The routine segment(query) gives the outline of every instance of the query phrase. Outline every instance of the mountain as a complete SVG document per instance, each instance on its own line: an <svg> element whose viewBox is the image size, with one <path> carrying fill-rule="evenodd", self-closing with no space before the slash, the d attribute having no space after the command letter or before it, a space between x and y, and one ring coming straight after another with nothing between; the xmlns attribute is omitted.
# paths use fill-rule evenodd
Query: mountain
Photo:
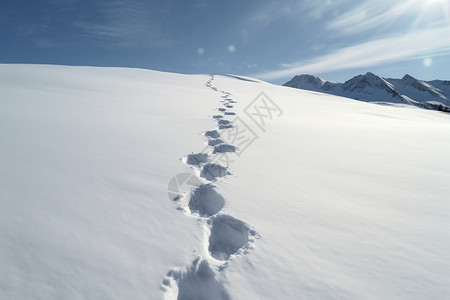
<svg viewBox="0 0 450 300"><path fill-rule="evenodd" d="M284 86L315 91L327 93L363 101L382 103L407 104L417 106L422 108L446 111L450 112L450 82L437 80L428 82L419 80L407 74L401 79L383 78L369 72L364 75L358 75L343 83L328 81L322 79L311 75L300 75L296 76L283 85Z"/></svg>
<svg viewBox="0 0 450 300"><path fill-rule="evenodd" d="M297 89L291 89L235 75L186 75L137 69L35 65L0 64L0 299L212 299L216 300L243 299L447 299L450 294L449 260L450 192L450 137L449 115L408 106L402 109ZM362 93L376 87L391 98L398 97L382 79L369 80L360 78L346 85L348 93Z"/></svg>

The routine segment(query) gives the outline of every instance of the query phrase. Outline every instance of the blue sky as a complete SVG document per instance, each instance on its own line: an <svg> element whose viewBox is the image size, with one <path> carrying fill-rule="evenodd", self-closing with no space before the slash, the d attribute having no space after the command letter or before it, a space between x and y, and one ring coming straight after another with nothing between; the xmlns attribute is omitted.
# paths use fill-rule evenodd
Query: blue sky
<svg viewBox="0 0 450 300"><path fill-rule="evenodd" d="M344 81L355 75L369 71L385 77L402 77L406 72L421 79L450 79L450 0L369 0L361 1L339 0L277 1L270 0L224 1L155 1L133 0L126 1L72 0L1 0L0 5L0 63L36 63L78 65L135 67L182 73L231 73L252 76L276 83L284 83L294 75L303 73L314 74L330 80Z"/></svg>

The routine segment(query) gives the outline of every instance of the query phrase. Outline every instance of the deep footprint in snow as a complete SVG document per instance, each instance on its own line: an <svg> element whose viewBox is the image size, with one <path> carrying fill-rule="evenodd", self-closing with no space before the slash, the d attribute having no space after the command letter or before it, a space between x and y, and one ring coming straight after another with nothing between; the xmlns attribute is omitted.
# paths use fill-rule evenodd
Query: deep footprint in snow
<svg viewBox="0 0 450 300"><path fill-rule="evenodd" d="M219 125L219 130L229 129L234 127L234 125L230 124L226 125Z"/></svg>
<svg viewBox="0 0 450 300"><path fill-rule="evenodd" d="M220 139L212 139L208 141L208 145L211 146L216 146L216 145L224 143L224 141Z"/></svg>
<svg viewBox="0 0 450 300"><path fill-rule="evenodd" d="M218 260L225 260L229 259L230 255L237 253L242 248L247 246L250 240L248 235L253 235L254 233L247 224L228 215L222 214L215 217L210 221L212 226L209 241L209 247L208 249L212 257L216 258Z"/></svg>
<svg viewBox="0 0 450 300"><path fill-rule="evenodd" d="M210 130L212 131L207 131L203 134L206 136L213 138L219 138L220 135L217 130Z"/></svg>
<svg viewBox="0 0 450 300"><path fill-rule="evenodd" d="M219 125L226 125L231 124L231 121L224 119L220 119L218 122Z"/></svg>
<svg viewBox="0 0 450 300"><path fill-rule="evenodd" d="M189 207L191 212L198 213L200 216L207 217L211 216L219 212L223 207L225 202L224 198L220 194L216 192L213 185L209 184L205 184L200 186L194 190L191 194L189 203Z"/></svg>
<svg viewBox="0 0 450 300"><path fill-rule="evenodd" d="M232 127L234 127L231 122L231 121L223 119L221 119L218 121L219 129L223 130L222 129L234 128Z"/></svg>
<svg viewBox="0 0 450 300"><path fill-rule="evenodd" d="M231 299L223 286L224 285L217 280L216 275L209 265L207 261L197 257L192 264L185 270L171 270L167 275L162 284L162 289L172 296L174 296L169 298L174 300L175 296L173 290L178 290L177 300L209 300L213 299L222 300L227 300Z"/></svg>
<svg viewBox="0 0 450 300"><path fill-rule="evenodd" d="M205 165L204 166L201 172L200 176L207 179L211 181L214 180L218 177L224 177L224 176L228 175L227 168L215 163L209 163Z"/></svg>
<svg viewBox="0 0 450 300"><path fill-rule="evenodd" d="M197 165L208 162L208 155L205 153L195 153L197 154L192 153L192 154L187 155L187 159L186 163L190 165Z"/></svg>
<svg viewBox="0 0 450 300"><path fill-rule="evenodd" d="M224 144L219 144L214 147L213 153L220 153L235 152L237 151L237 147L233 145L229 144L222 143Z"/></svg>

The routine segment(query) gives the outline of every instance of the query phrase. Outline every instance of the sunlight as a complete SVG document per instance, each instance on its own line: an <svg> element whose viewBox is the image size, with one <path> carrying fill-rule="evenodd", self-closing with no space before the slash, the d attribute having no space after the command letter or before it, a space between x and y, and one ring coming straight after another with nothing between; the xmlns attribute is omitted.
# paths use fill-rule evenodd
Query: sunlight
<svg viewBox="0 0 450 300"><path fill-rule="evenodd" d="M428 57L423 60L423 64L425 67L429 67L431 66L433 61L432 62L432 58Z"/></svg>

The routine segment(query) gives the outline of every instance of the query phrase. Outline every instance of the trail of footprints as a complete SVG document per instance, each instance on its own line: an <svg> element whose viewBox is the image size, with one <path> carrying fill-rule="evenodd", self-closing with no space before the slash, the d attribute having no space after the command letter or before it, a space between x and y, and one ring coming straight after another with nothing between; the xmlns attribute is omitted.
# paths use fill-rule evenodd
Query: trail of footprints
<svg viewBox="0 0 450 300"><path fill-rule="evenodd" d="M221 271L227 267L232 256L239 255L245 255L251 247L258 235L248 224L222 212L221 211L225 204L225 199L216 191L213 183L220 178L231 174L226 167L214 162L218 156L228 152L234 152L239 149L235 146L224 142L220 137L220 131L233 127L233 122L224 118L236 114L228 110L233 107L232 103L236 103L228 92L220 91L223 107L217 109L219 114L211 117L217 121L217 129L204 132L204 136L208 139L208 151L201 153L193 153L186 156L185 163L197 169L203 179L203 183L186 196L176 198L178 206L182 208L187 215L198 218L199 222L203 222L209 235L207 243L208 247L209 257L197 257L189 267L172 269L162 283L162 288L165 292L165 299L176 299L180 300L197 299L212 299L227 300L229 296L219 279L222 275ZM205 85L213 90L219 92L212 84L215 75L211 75L211 79ZM216 272L210 264L217 266Z"/></svg>

